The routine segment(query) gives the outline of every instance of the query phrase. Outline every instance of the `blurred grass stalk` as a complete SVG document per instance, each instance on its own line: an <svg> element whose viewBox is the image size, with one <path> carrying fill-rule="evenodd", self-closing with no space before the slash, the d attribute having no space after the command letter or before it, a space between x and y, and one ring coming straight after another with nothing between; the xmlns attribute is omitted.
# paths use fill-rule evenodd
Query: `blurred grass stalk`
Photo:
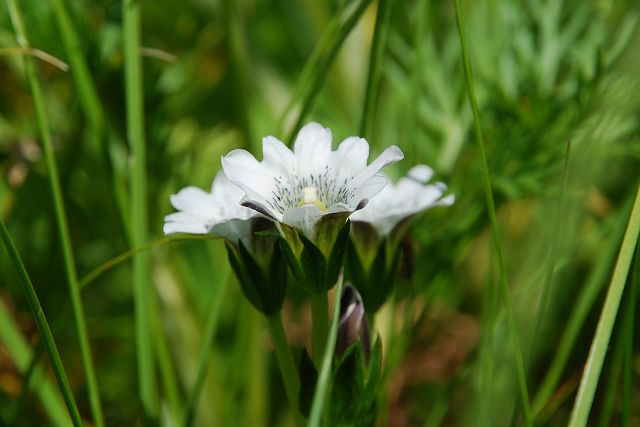
<svg viewBox="0 0 640 427"><path fill-rule="evenodd" d="M525 424L529 426L533 426L531 407L529 399L525 368L521 349L512 308L508 278L503 253L502 245L497 220L489 170L486 156L473 80L470 57L467 49L464 22L460 5L460 0L455 0L456 20L460 41L466 85L469 99L474 119L474 129L483 170L483 183L486 199L487 209L493 234L496 252L500 270L500 283L510 338L513 348Z"/></svg>
<svg viewBox="0 0 640 427"><path fill-rule="evenodd" d="M617 315L621 297L625 286L638 239L638 235L640 231L640 186L639 184L633 208L623 240L610 284L585 367L584 372L576 398L569 423L569 427L581 427L586 426L604 361L609 346L609 342Z"/></svg>
<svg viewBox="0 0 640 427"><path fill-rule="evenodd" d="M340 305L339 299L342 294L343 282L340 278L335 290L336 299L334 303L333 312L325 349L313 399L308 423L308 427L321 427L323 415L330 387L330 376L332 369L332 363L334 356L338 329Z"/></svg>
<svg viewBox="0 0 640 427"><path fill-rule="evenodd" d="M13 263L22 284L27 299L37 325L45 344L46 349L59 386L68 409L74 426L79 427L83 424L58 351L48 323L45 316L31 281L6 227L5 228L4 222L0 221L0 237ZM15 341L12 350L17 350ZM9 0L10 5L14 0Z"/></svg>
<svg viewBox="0 0 640 427"><path fill-rule="evenodd" d="M342 8L331 21L322 37L302 70L294 88L290 99L281 116L279 128L281 133L286 132L285 128L290 129L284 142L291 145L296 134L312 107L328 74L330 68L347 37L355 27L372 0L360 0L353 2L346 2ZM301 106L293 127L288 128L291 113L298 104Z"/></svg>
<svg viewBox="0 0 640 427"><path fill-rule="evenodd" d="M97 427L103 427L104 423L96 376L92 359L88 335L73 252L60 184L58 171L55 159L48 120L40 87L31 58L25 56L24 61L25 71L31 90L39 130L45 155L57 226L61 242L75 325L77 329L83 366L87 380L88 393L93 420ZM15 0L7 0L11 20L14 27L18 44L25 49L30 49L30 46L19 8Z"/></svg>
<svg viewBox="0 0 640 427"><path fill-rule="evenodd" d="M122 0L125 87L127 139L131 149L130 197L131 201L131 246L136 247L146 244L147 234L147 201L146 154L144 124L143 95L140 42L140 2L136 0ZM140 398L146 421L151 422L157 420L158 409L154 359L150 317L151 313L148 299L154 297L149 280L149 258L147 252L141 252L133 258L133 285L137 366Z"/></svg>
<svg viewBox="0 0 640 427"><path fill-rule="evenodd" d="M71 425L71 421L64 403L60 398L52 384L40 366L33 367L31 371L31 377L29 382L27 378L34 356L38 351L32 351L27 340L21 332L19 327L11 317L5 304L0 301L0 342L3 342L7 351L23 378L22 388L23 392L28 392L29 384L37 385L33 390L40 400L44 409L53 425L57 427L65 427ZM15 420L20 414L14 411L14 419L4 420L8 424Z"/></svg>
<svg viewBox="0 0 640 427"><path fill-rule="evenodd" d="M108 168L111 173L115 201L123 224L127 226L126 217L126 194L124 178L121 173L121 167L116 167L113 151L108 143L108 130L106 126L106 114L99 98L97 89L82 51L78 35L69 14L64 0L53 0L52 5L57 23L68 58L71 73L79 98L80 103L89 124L89 135L94 141L95 145L94 149L98 151L102 150Z"/></svg>
<svg viewBox="0 0 640 427"><path fill-rule="evenodd" d="M580 293L577 297L575 307L571 313L553 356L550 366L541 384L538 388L533 400L533 411L537 418L544 410L550 399L556 390L584 323L601 291L615 259L616 253L624 234L627 216L630 212L631 204L629 203L613 220L603 226L603 238L608 235L608 241L589 277L584 284Z"/></svg>
<svg viewBox="0 0 640 427"><path fill-rule="evenodd" d="M393 0L379 0L378 5L372 43L370 52L368 74L359 135L365 139L369 138L372 130L372 122L375 115L379 91L379 85L381 70L381 66L384 56L387 37L389 30L390 15L393 4Z"/></svg>

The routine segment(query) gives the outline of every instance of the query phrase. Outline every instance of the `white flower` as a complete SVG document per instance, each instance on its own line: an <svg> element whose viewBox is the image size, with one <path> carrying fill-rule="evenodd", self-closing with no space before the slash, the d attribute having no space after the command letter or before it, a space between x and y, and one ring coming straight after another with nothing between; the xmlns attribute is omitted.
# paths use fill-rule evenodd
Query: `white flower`
<svg viewBox="0 0 640 427"><path fill-rule="evenodd" d="M244 192L228 180L224 173L220 170L214 179L210 193L199 188L190 186L182 189L176 194L171 196L171 204L179 211L165 217L165 223L163 229L165 234L178 233L178 232L196 234L212 234L232 240L236 243L238 239L244 240L249 236L251 225L249 219L258 215L255 211L241 206L239 201L244 197Z"/></svg>
<svg viewBox="0 0 640 427"><path fill-rule="evenodd" d="M368 166L369 146L366 140L358 137L349 137L342 142L336 151L331 150L332 135L330 130L316 123L309 123L299 131L292 151L274 137L268 136L263 139L263 158L262 163L245 150L237 149L222 158L223 169L230 180L244 190L246 194L241 203L277 221L299 229L310 239L315 240L315 225L324 216L339 214L344 217L366 205L369 199L377 194L387 184L387 178L378 173L382 168L403 158L403 152L396 146L389 147Z"/></svg>
<svg viewBox="0 0 640 427"><path fill-rule="evenodd" d="M367 207L353 214L350 220L370 223L376 229L380 236L388 236L401 221L417 213L437 206L450 205L454 203L455 195L442 196L447 189L446 185L440 182L433 184L427 184L433 175L433 170L425 165L417 165L408 172L407 176L400 179L395 185L390 182L377 196L371 199Z"/></svg>

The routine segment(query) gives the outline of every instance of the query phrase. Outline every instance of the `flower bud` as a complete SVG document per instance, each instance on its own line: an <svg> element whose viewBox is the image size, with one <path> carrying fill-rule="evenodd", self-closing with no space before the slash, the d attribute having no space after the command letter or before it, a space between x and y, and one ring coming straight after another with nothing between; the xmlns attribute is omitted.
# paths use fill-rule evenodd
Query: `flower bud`
<svg viewBox="0 0 640 427"><path fill-rule="evenodd" d="M359 293L350 283L345 285L340 301L340 314L337 339L335 353L339 357L350 347L360 340L364 358L368 361L370 353L370 340L369 327L363 303Z"/></svg>

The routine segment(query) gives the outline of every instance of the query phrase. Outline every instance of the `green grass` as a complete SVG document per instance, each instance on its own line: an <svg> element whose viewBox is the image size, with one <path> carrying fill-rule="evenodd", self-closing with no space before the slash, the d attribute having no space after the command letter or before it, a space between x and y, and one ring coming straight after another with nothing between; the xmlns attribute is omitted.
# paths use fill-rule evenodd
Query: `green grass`
<svg viewBox="0 0 640 427"><path fill-rule="evenodd" d="M372 157L393 143L403 149L406 159L388 170L395 180L416 163L428 163L456 197L454 206L434 209L413 218L392 301L375 317L385 356L382 385L378 392L379 426L404 421L406 425L452 426L571 425L633 425L638 418L638 314L637 207L633 209L640 178L640 36L637 3L628 0L602 1L500 0L430 2L422 0L155 2L8 2L0 11L0 214L9 256L0 256L0 424L43 425L296 425L297 378L289 367L283 380L279 366L299 365L302 348L327 347L313 358L323 362L318 392L302 401L315 404L311 424L321 425L331 391L331 341L320 342L336 325L326 318L327 330L311 331L312 304L293 283L280 318L266 319L245 302L229 267L223 243L207 236L162 236L163 217L173 211L168 197L189 184L208 189L225 153L243 147L260 157L261 137L272 134L290 144L300 126L311 119L332 128L335 143L359 133L370 141ZM328 295L328 315L334 310L334 291Z"/></svg>

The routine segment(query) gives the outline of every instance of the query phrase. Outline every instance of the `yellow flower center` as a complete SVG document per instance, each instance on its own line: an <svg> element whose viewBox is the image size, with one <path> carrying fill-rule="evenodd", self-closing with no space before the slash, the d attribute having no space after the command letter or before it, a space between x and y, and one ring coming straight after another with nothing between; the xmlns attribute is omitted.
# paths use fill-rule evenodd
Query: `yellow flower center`
<svg viewBox="0 0 640 427"><path fill-rule="evenodd" d="M309 204L313 204L319 207L321 211L326 211L327 207L318 197L318 193L316 187L306 187L302 189L303 194L302 198L299 203L299 206L301 206Z"/></svg>

